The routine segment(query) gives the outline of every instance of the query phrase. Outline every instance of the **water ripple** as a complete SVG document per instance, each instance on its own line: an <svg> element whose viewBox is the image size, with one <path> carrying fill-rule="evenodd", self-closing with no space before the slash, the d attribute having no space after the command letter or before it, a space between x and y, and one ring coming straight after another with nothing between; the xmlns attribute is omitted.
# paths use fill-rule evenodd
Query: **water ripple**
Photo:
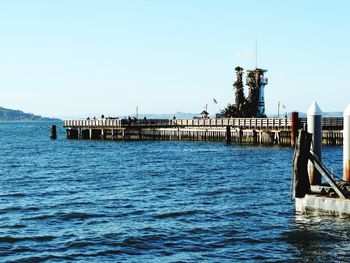
<svg viewBox="0 0 350 263"><path fill-rule="evenodd" d="M205 213L205 211L195 210L192 210L188 211L183 211L171 212L165 213L154 215L154 218L159 219L175 218L180 217L192 216L192 215Z"/></svg>

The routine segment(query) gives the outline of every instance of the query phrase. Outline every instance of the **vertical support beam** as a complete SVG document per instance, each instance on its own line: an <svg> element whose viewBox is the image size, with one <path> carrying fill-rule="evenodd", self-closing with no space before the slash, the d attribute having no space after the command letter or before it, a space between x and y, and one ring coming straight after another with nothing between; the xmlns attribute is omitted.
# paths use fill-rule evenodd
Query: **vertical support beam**
<svg viewBox="0 0 350 263"><path fill-rule="evenodd" d="M279 145L280 145L280 132L279 131L275 131L274 140L274 144Z"/></svg>
<svg viewBox="0 0 350 263"><path fill-rule="evenodd" d="M241 127L239 130L239 143L242 144L243 136L243 130Z"/></svg>
<svg viewBox="0 0 350 263"><path fill-rule="evenodd" d="M260 129L259 134L259 143L262 144L263 142L263 133Z"/></svg>
<svg viewBox="0 0 350 263"><path fill-rule="evenodd" d="M299 127L299 123L298 112L292 112L291 115L291 130L292 128L291 135L291 144L293 147L296 143L297 136Z"/></svg>
<svg viewBox="0 0 350 263"><path fill-rule="evenodd" d="M231 143L231 127L230 126L226 126L226 143L229 143L227 144Z"/></svg>
<svg viewBox="0 0 350 263"><path fill-rule="evenodd" d="M257 134L256 130L253 130L252 132L253 140L253 144L257 144L258 140L257 138Z"/></svg>
<svg viewBox="0 0 350 263"><path fill-rule="evenodd" d="M344 125L343 134L343 180L349 182L350 180L350 103L345 110L343 114L343 120Z"/></svg>
<svg viewBox="0 0 350 263"><path fill-rule="evenodd" d="M92 129L90 127L89 132L89 138L91 141L92 137Z"/></svg>
<svg viewBox="0 0 350 263"><path fill-rule="evenodd" d="M312 134L312 145L311 147L315 155L321 162L322 158L322 154L321 156L322 148L322 112L320 108L316 102L314 102L309 108L307 112L307 131ZM309 163L308 167L310 184L313 185L320 185L321 183L321 174L316 170L313 162L309 161Z"/></svg>

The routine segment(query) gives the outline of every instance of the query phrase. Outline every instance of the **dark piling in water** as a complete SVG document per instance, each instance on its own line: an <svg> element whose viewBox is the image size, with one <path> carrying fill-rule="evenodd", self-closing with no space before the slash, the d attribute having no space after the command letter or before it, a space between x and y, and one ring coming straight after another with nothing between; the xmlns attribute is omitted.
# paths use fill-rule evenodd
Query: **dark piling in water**
<svg viewBox="0 0 350 263"><path fill-rule="evenodd" d="M50 138L54 140L58 138L57 137L56 125L52 125L50 131Z"/></svg>
<svg viewBox="0 0 350 263"><path fill-rule="evenodd" d="M300 130L299 133L298 140L293 163L294 183L294 193L295 197L300 198L304 197L306 194L310 193L310 185L308 173L308 163L310 154L310 150L312 139L312 135L304 130Z"/></svg>

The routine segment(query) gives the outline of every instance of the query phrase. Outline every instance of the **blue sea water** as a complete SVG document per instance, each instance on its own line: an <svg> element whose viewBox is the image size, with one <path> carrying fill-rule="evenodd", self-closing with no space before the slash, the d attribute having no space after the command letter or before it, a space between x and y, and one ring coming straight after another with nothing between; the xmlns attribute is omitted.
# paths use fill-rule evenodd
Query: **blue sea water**
<svg viewBox="0 0 350 263"><path fill-rule="evenodd" d="M312 215L295 215L294 203L290 199L290 181L293 149L286 147L254 147L205 142L111 141L87 141L67 140L61 123L57 123L59 132L57 140L49 140L49 128L52 123L40 122L1 122L0 130L0 262L316 262L349 262L350 244L350 219L346 217L332 217ZM342 147L323 147L323 160L336 174L342 175Z"/></svg>

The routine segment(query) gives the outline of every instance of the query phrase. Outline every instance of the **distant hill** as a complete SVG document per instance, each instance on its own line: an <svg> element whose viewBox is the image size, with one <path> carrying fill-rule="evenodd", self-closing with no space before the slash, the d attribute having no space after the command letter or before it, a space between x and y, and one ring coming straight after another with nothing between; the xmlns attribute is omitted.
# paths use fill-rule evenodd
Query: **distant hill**
<svg viewBox="0 0 350 263"><path fill-rule="evenodd" d="M56 121L60 119L43 117L29 113L25 113L22 111L18 110L6 109L7 108L0 107L0 121Z"/></svg>

